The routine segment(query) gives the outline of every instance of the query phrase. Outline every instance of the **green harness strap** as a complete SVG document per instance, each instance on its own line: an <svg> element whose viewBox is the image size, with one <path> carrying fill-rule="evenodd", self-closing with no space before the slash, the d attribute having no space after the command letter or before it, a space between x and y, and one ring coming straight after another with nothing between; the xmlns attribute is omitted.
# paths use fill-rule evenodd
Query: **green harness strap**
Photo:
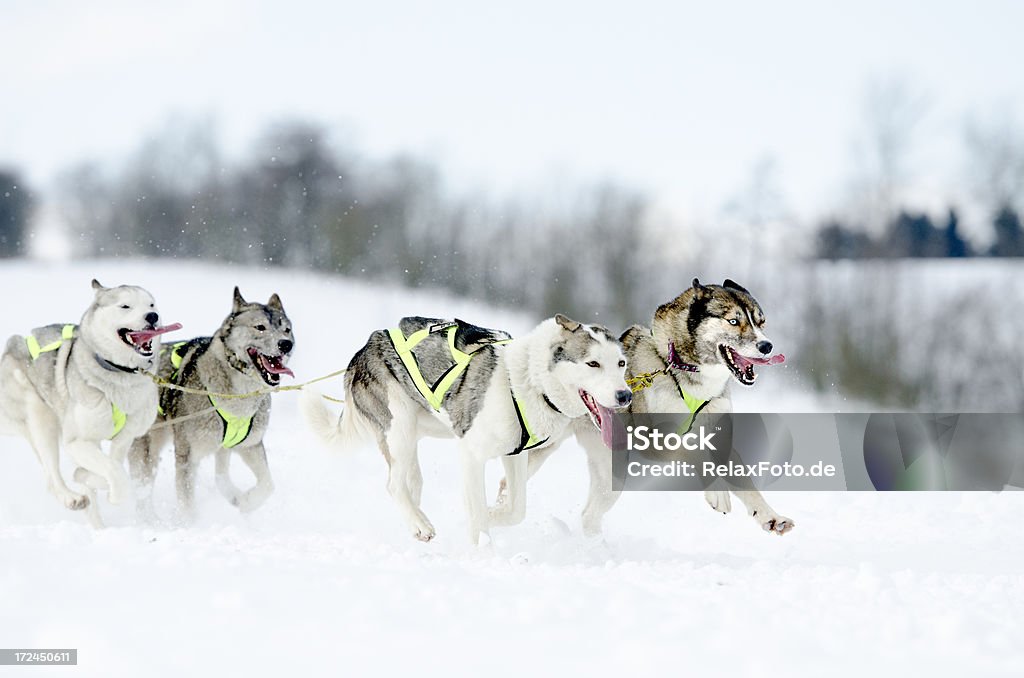
<svg viewBox="0 0 1024 678"><path fill-rule="evenodd" d="M535 434L529 424L526 417L524 408L519 398L512 393L513 402L514 402L522 433L521 439L519 447L507 456L516 455L523 451L532 449L541 445L547 442L549 438L540 439Z"/></svg>
<svg viewBox="0 0 1024 678"><path fill-rule="evenodd" d="M446 329L448 346L454 363L445 371L432 388L427 383L420 370L412 350L432 333L430 327L423 328L406 337L399 328L388 329L388 334L402 362L418 390L435 411L440 411L445 395L469 364L474 354L461 351L455 345L458 326L453 324ZM510 390L522 432L520 444L510 455L514 455L541 445L547 442L548 438L540 439L534 433L527 420L524 407L518 398ZM489 345L508 343L512 340L489 341Z"/></svg>
<svg viewBox="0 0 1024 678"><path fill-rule="evenodd" d="M61 347L64 342L73 338L76 325L72 324L67 324L62 327L61 334L61 338L42 347L36 338L31 334L26 337L26 341L27 347L33 362L43 353L55 351ZM126 423L127 417L124 411L111 401L112 415L112 421L114 428L113 432L109 439L116 437L124 427Z"/></svg>
<svg viewBox="0 0 1024 678"><path fill-rule="evenodd" d="M684 434L690 431L697 415L707 404L709 401L700 399L685 392L677 382L677 388L689 411L690 415L684 426L680 428L680 435Z"/></svg>
<svg viewBox="0 0 1024 678"><path fill-rule="evenodd" d="M233 448L245 440L249 435L254 416L245 417L241 416L236 416L221 408L220 409L210 395L209 400L224 424L224 432L221 446L226 449Z"/></svg>
<svg viewBox="0 0 1024 678"><path fill-rule="evenodd" d="M416 331L406 339L399 328L388 329L388 334L400 358L417 388L435 411L440 411L444 397L455 381L462 374L473 356L456 348L455 341L458 326L453 324L447 330L448 344L454 363L440 378L431 389L426 382L411 351L431 334L429 327Z"/></svg>
<svg viewBox="0 0 1024 678"><path fill-rule="evenodd" d="M208 396L211 404L222 421L224 430L221 446L226 449L233 448L245 440L249 436L254 415L249 417L237 416L217 406L212 396ZM181 341L170 345L166 350L170 350L170 362L172 367L171 380L176 380L184 358L181 349L187 345L189 341Z"/></svg>

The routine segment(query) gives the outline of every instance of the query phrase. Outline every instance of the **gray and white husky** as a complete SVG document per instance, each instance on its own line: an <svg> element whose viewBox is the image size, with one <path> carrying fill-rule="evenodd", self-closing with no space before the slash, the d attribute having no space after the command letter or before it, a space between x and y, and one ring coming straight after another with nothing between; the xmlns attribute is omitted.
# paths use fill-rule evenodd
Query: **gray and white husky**
<svg viewBox="0 0 1024 678"><path fill-rule="evenodd" d="M420 507L422 480L416 447L422 437L458 437L470 539L475 545L488 534L488 527L518 523L526 513L526 459L539 451L554 448L572 433L572 420L589 414L594 425L606 428L611 424L611 408L626 406L632 398L624 379L625 360L618 342L603 327L585 325L560 315L543 322L528 334L511 342L507 333L473 326L462 321L414 317L403 318L396 329L375 331L350 362L345 376L346 406L340 418L334 418L316 395L303 398L304 409L313 429L327 442L375 441L389 466L388 488L415 538L428 542L436 531ZM501 457L508 482L508 500L488 511L485 495L484 471L487 460Z"/></svg>
<svg viewBox="0 0 1024 678"><path fill-rule="evenodd" d="M93 279L95 297L78 324L50 325L33 330L28 336L12 335L0 360L0 431L23 436L30 443L44 468L48 489L70 510L89 508L93 524L100 525L94 490L107 490L110 503L117 504L130 497L131 487L123 463L133 439L149 430L157 414L158 392L152 377L162 334L180 328L178 324L161 327L154 299L145 289L133 286L105 287ZM78 467L73 478L87 487L84 495L67 487L60 470L60 451L62 447ZM111 440L109 456L103 452L101 441Z"/></svg>
<svg viewBox="0 0 1024 678"><path fill-rule="evenodd" d="M195 473L201 458L215 453L216 483L219 491L229 502L243 511L251 511L263 503L274 490L263 441L270 417L271 396L266 394L245 398L225 398L165 389L160 398L161 412L157 426L133 444L130 460L133 478L139 483L140 514L153 519L152 488L161 449L173 438L176 470L176 488L181 518L187 522L193 517ZM292 325L277 294L273 294L266 304L247 302L235 287L232 310L212 337L201 337L170 345L161 355L159 374L175 384L192 389L217 393L243 394L278 386L282 374L294 375L286 365L295 346ZM236 453L255 475L255 485L247 491L240 491L230 478L229 467L232 453Z"/></svg>
<svg viewBox="0 0 1024 678"><path fill-rule="evenodd" d="M777 364L784 361L783 355L772 355L774 347L764 332L765 316L761 307L748 290L728 279L721 285L703 285L695 278L691 287L655 311L651 328L634 325L619 338L628 360L629 377L668 369L666 374L654 378L649 386L635 393L629 412L672 413L724 413L733 411L728 386L734 380L745 386L752 386L756 379L755 365ZM600 533L602 518L621 494L612 490L612 457L608 445L584 422L575 422L576 437L586 451L590 476L590 491L582 517L584 532L591 535ZM757 490L734 492L763 530L781 535L794 528L794 521L777 513ZM728 491L707 491L704 497L714 510L726 514L732 509ZM551 452L546 450L531 456L527 474L533 475Z"/></svg>

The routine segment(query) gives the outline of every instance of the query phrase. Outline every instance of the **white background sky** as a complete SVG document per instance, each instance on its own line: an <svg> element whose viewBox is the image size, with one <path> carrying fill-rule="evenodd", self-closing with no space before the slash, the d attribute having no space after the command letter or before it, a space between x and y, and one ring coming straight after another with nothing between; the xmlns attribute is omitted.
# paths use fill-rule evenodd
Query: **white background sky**
<svg viewBox="0 0 1024 678"><path fill-rule="evenodd" d="M0 2L0 164L24 168L33 183L44 188L58 170L85 159L112 160L122 157L174 115L212 115L229 150L241 150L269 121L298 117L319 121L372 155L407 150L428 154L439 162L455 188L481 187L520 192L544 190L552 180L615 178L648 190L680 213L711 219L748 182L754 164L767 156L775 159L781 191L799 218L811 219L841 201L854 167L853 139L863 121L864 93L871 79L899 77L927 96L930 107L916 134L910 169L920 192L943 205L965 180L962 134L966 115L1019 117L1024 107L1024 2L987 2L557 2L245 2L234 0L36 2Z"/></svg>

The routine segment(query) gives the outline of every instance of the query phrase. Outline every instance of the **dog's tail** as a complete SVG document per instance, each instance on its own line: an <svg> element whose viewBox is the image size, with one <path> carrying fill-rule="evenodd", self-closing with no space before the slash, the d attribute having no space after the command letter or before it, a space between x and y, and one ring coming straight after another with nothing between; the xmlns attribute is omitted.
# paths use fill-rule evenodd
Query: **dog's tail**
<svg viewBox="0 0 1024 678"><path fill-rule="evenodd" d="M320 392L307 387L302 390L300 401L300 408L307 423L321 441L329 447L350 447L364 445L367 440L358 410L349 402L340 415L334 415L328 408Z"/></svg>

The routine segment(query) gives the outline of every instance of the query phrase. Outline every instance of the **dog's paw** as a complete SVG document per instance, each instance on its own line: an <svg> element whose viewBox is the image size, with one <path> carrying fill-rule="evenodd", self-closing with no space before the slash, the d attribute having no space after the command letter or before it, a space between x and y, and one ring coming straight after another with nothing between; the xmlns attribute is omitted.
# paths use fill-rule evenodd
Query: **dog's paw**
<svg viewBox="0 0 1024 678"><path fill-rule="evenodd" d="M794 528L795 522L791 519L774 513L761 515L755 513L753 517L761 526L767 532L782 535L788 532Z"/></svg>
<svg viewBox="0 0 1024 678"><path fill-rule="evenodd" d="M727 491L714 491L706 490L704 494L706 502L714 510L723 514L728 514L731 510L731 504L730 493Z"/></svg>
<svg viewBox="0 0 1024 678"><path fill-rule="evenodd" d="M60 498L65 507L66 508L74 511L83 510L89 507L90 501L87 496L69 492L60 497Z"/></svg>
<svg viewBox="0 0 1024 678"><path fill-rule="evenodd" d="M507 503L508 494L506 478L502 478L499 484L498 492L495 501L495 507L499 507Z"/></svg>
<svg viewBox="0 0 1024 678"><path fill-rule="evenodd" d="M414 518L411 525L411 530L414 537L418 540L424 542L430 542L436 535L436 531L428 519L425 516L421 515Z"/></svg>

